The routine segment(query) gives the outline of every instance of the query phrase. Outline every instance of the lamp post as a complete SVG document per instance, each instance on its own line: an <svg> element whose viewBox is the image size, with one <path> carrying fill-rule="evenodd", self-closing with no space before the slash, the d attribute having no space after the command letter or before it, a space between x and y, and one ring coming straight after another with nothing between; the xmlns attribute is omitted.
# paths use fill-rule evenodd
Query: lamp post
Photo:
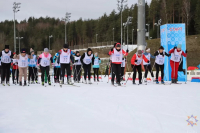
<svg viewBox="0 0 200 133"><path fill-rule="evenodd" d="M70 21L71 13L66 12L65 16L66 17L61 20L65 21L65 45L67 42L67 33L66 26L69 21Z"/></svg>
<svg viewBox="0 0 200 133"><path fill-rule="evenodd" d="M146 24L147 27L148 25L148 40L150 40L150 33L149 28L150 30L149 26L150 28L150 24Z"/></svg>
<svg viewBox="0 0 200 133"><path fill-rule="evenodd" d="M24 38L22 37L16 37L16 39L19 39L19 54L20 52L20 40Z"/></svg>
<svg viewBox="0 0 200 133"><path fill-rule="evenodd" d="M96 34L96 44L97 42L97 38L98 34Z"/></svg>
<svg viewBox="0 0 200 133"><path fill-rule="evenodd" d="M131 21L133 17L130 17L130 15L127 19L126 26L127 24L127 46L129 42L128 39L129 41L128 36L128 24L129 26L132 22Z"/></svg>
<svg viewBox="0 0 200 133"><path fill-rule="evenodd" d="M129 0L117 0L118 4L116 5L118 5L118 9L121 13L121 45L122 43L123 34L122 31L123 33L122 24L122 12L124 8L124 4Z"/></svg>
<svg viewBox="0 0 200 133"><path fill-rule="evenodd" d="M132 29L132 45L133 43L134 45L133 40L134 34L133 36L134 32L134 29Z"/></svg>
<svg viewBox="0 0 200 133"><path fill-rule="evenodd" d="M18 6L22 3L18 3L14 2L13 5L14 19L14 52L16 52L16 34L15 21L15 13L18 13L16 12L21 11L19 10L20 6Z"/></svg>
<svg viewBox="0 0 200 133"><path fill-rule="evenodd" d="M53 35L49 36L49 51L50 49L50 38L54 37L52 36Z"/></svg>
<svg viewBox="0 0 200 133"><path fill-rule="evenodd" d="M159 28L161 24L161 20L162 22L161 18L159 21L158 19L158 23L153 24L157 26L157 38L159 38Z"/></svg>
<svg viewBox="0 0 200 133"><path fill-rule="evenodd" d="M113 43L114 41L114 29L116 28L111 29L113 30Z"/></svg>
<svg viewBox="0 0 200 133"><path fill-rule="evenodd" d="M125 39L126 41L125 37L125 33L126 23L123 23L124 29L124 46L126 42Z"/></svg>

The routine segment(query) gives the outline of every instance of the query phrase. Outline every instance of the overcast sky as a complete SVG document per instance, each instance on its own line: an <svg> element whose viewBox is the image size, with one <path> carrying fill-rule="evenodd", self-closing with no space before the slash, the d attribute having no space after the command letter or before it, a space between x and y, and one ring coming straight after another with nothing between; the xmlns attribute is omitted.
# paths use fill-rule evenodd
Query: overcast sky
<svg viewBox="0 0 200 133"><path fill-rule="evenodd" d="M76 20L80 18L81 17L84 19L93 18L91 19L96 19L101 16L105 13L109 15L114 8L117 12L117 0L17 0L19 1L11 0L0 0L0 21L9 20L13 20L13 12L12 8L13 6L13 2L20 2L21 6L20 11L16 14L16 18L18 21L22 20L27 19L31 16L38 18L42 16L43 17L50 16L48 17L62 18L64 17L66 12L68 12L72 13L71 16L71 20ZM128 4L129 7L133 4L137 3L138 0L128 0L127 4ZM149 3L150 3L151 0L145 0Z"/></svg>

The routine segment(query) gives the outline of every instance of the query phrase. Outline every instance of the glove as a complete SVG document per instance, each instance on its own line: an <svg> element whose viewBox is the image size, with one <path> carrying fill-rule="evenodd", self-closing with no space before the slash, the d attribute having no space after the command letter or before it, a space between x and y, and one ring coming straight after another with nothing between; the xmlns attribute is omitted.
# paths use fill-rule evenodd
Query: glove
<svg viewBox="0 0 200 133"><path fill-rule="evenodd" d="M165 56L164 52L162 56L164 57Z"/></svg>
<svg viewBox="0 0 200 133"><path fill-rule="evenodd" d="M97 59L100 60L100 58Z"/></svg>
<svg viewBox="0 0 200 133"><path fill-rule="evenodd" d="M135 60L136 63L138 60Z"/></svg>
<svg viewBox="0 0 200 133"><path fill-rule="evenodd" d="M187 48L185 52L187 55Z"/></svg>
<svg viewBox="0 0 200 133"><path fill-rule="evenodd" d="M129 50L127 48L126 52L129 53Z"/></svg>
<svg viewBox="0 0 200 133"><path fill-rule="evenodd" d="M113 50L113 48L111 48L111 53Z"/></svg>
<svg viewBox="0 0 200 133"><path fill-rule="evenodd" d="M147 63L150 63L150 61L147 61Z"/></svg>
<svg viewBox="0 0 200 133"><path fill-rule="evenodd" d="M174 50L178 48L176 47L175 45Z"/></svg>

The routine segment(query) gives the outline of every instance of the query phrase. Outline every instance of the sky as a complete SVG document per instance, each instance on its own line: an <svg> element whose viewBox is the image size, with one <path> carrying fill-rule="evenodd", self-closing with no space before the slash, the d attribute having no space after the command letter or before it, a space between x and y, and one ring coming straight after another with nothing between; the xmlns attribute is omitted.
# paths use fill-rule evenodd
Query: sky
<svg viewBox="0 0 200 133"><path fill-rule="evenodd" d="M85 19L96 19L103 15L104 13L109 14L111 13L114 8L117 11L117 0L16 0L18 1L12 0L0 0L0 21L9 20L13 20L14 16L12 7L14 2L20 2L21 4L20 11L16 13L16 19L19 21L26 19L27 19L32 16L36 18L49 16L50 17L61 18L65 17L65 13L67 12L71 13L71 19L72 21L77 20L80 18ZM139 1L137 0L128 0L127 4L129 7L133 4L137 3ZM149 3L150 3L151 0L145 0Z"/></svg>

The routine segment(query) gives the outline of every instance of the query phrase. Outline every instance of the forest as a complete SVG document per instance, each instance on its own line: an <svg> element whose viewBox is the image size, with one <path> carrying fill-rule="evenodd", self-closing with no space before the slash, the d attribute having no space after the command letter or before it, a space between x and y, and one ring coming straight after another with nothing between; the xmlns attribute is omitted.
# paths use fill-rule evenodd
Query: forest
<svg viewBox="0 0 200 133"><path fill-rule="evenodd" d="M152 0L151 3L145 5L146 11L146 24L150 24L150 36L152 39L157 38L157 28L158 28L155 24L159 19L163 20L161 24L172 23L186 23L186 35L193 35L200 34L200 0ZM86 19L84 20L81 18L75 21L69 21L66 26L67 28L67 41L70 46L87 44L88 43L96 43L96 34L98 34L97 38L98 42L102 42L113 41L113 32L114 34L114 41L120 42L121 28L121 12L118 10L114 10L109 14L104 14L97 19ZM35 18L31 16L29 18L19 22L16 21L16 36L24 37L21 40L21 48L23 47L28 48L32 47L36 51L43 50L43 48L49 46L49 36L53 34L53 38L50 39L50 44L52 49L63 46L65 39L65 22L60 19L62 18L50 18L47 13L46 17ZM4 44L10 45L11 49L13 49L14 39L14 24L13 20L6 20L1 22L0 23L0 49L4 49ZM123 18L123 23L125 23L128 16L133 17L132 22L129 26L129 44L132 44L132 33L133 35L133 43L136 44L137 42L136 38L137 38L137 3L127 6L122 10ZM17 49L19 41L17 38ZM145 28L148 29L148 27Z"/></svg>

